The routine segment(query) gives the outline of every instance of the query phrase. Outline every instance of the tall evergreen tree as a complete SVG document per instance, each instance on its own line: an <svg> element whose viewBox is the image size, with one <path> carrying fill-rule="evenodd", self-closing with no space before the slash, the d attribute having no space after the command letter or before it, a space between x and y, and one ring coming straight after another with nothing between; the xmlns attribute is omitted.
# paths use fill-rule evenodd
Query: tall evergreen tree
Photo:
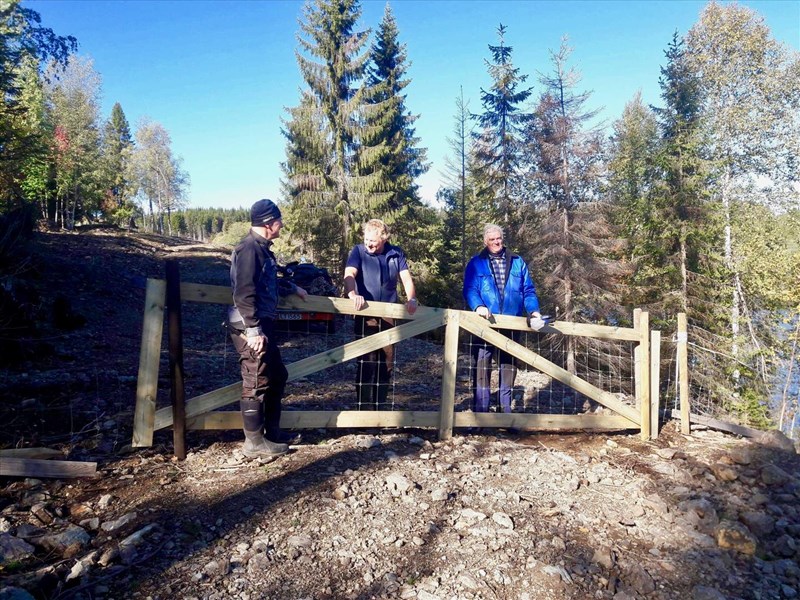
<svg viewBox="0 0 800 600"><path fill-rule="evenodd" d="M544 219L535 235L530 237L530 245L538 249L532 257L533 273L542 273L540 282L547 298L556 308L559 318L580 321L618 321L622 267L611 253L618 245L604 205L599 205L601 184L604 174L602 134L597 126L590 124L597 112L584 109L591 93L575 91L581 75L567 65L572 51L564 37L557 52L551 52L553 73L539 77L544 88L532 120L526 132L528 154L532 157L531 179L534 202L544 210ZM567 347L567 369L576 373L575 339L569 338L564 341Z"/></svg>
<svg viewBox="0 0 800 600"><path fill-rule="evenodd" d="M481 232L480 221L492 220L488 216L494 212L490 205L488 215L484 207L476 207L476 198L474 182L470 172L471 158L474 154L474 143L470 126L471 116L467 102L464 98L462 89L455 101L456 109L453 122L452 136L447 139L451 154L446 157L446 175L447 187L439 191L439 201L444 204L445 218L445 246L446 254L442 258L442 272L463 275L468 259L473 249L479 247L481 242Z"/></svg>
<svg viewBox="0 0 800 600"><path fill-rule="evenodd" d="M668 303L664 308L667 312L690 312L692 276L701 277L715 270L708 261L714 259L713 246L708 245L717 231L715 216L708 202L707 191L708 162L703 155L700 83L688 61L683 41L676 32L665 54L668 63L661 70L660 84L663 107L654 108L663 141L658 160L662 173L662 180L653 197L654 210L652 214L657 220L651 230L664 249L655 258L661 262L661 287L672 291L664 296Z"/></svg>
<svg viewBox="0 0 800 600"><path fill-rule="evenodd" d="M126 176L126 164L133 145L133 140L129 124L121 106L118 102L113 105L111 114L104 127L102 140L103 144L103 162L107 187L104 208L104 212L111 214L125 207L127 199L126 194L128 187Z"/></svg>
<svg viewBox="0 0 800 600"><path fill-rule="evenodd" d="M652 243L657 236L660 220L653 217L653 193L661 174L657 164L657 158L661 143L658 124L654 112L641 101L641 94L637 93L633 99L627 103L620 119L613 124L613 133L610 140L607 193L614 210L614 219L628 243L626 255L634 268L629 304L639 307L648 306L661 296L661 273L654 267L652 259L659 251L658 245Z"/></svg>
<svg viewBox="0 0 800 600"><path fill-rule="evenodd" d="M358 0L311 0L305 5L299 38L300 47L307 54L297 53L299 68L309 90L301 99L300 112L290 111L290 118L315 116L295 126L290 120L284 129L292 159L285 164L286 185L291 211L297 212L297 218L309 217L313 222L324 223L323 213L333 213L339 217L338 237L336 249L341 265L350 246L359 236L358 224L371 213L370 204L379 174L362 175L356 160L363 164L374 161L383 152L379 147L373 151L363 143L364 135L363 106L370 92L362 83L369 55L362 51L367 43L370 30L356 31L361 9ZM320 167L301 166L304 150L290 135L303 128L303 135L316 151L322 149L324 162ZM323 250L315 230L308 243L318 249Z"/></svg>
<svg viewBox="0 0 800 600"><path fill-rule="evenodd" d="M405 78L407 71L407 55L405 45L399 43L397 24L388 3L371 49L371 59L367 71L367 87L371 93L365 98L363 147L359 147L357 162L361 175L376 175L369 178L375 202L371 203L373 213L394 226L393 230L408 239L413 238L412 231L420 204L416 179L428 169L425 149L417 147L419 140L415 135L414 124L418 117L410 114L405 105L405 89L411 81Z"/></svg>
<svg viewBox="0 0 800 600"><path fill-rule="evenodd" d="M522 160L521 145L521 131L532 115L521 111L521 107L531 94L531 88L518 89L527 79L527 75L521 74L519 68L514 66L512 59L513 47L505 44L506 27L500 23L497 31L500 44L488 46L493 59L485 61L492 83L489 89L481 89L482 113L476 116L480 129L474 135L477 142L476 151L476 178L480 183L479 195L486 196L494 203L499 217L507 227L514 221L514 210L521 197L520 174Z"/></svg>

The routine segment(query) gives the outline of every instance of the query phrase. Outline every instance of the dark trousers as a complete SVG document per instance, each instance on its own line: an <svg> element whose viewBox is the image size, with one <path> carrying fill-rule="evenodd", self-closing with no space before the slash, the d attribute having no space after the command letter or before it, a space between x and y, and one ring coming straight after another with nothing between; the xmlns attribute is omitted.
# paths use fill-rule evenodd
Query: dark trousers
<svg viewBox="0 0 800 600"><path fill-rule="evenodd" d="M517 371L513 356L487 343L479 338L473 337L472 354L475 364L475 369L473 378L474 400L473 412L489 412L491 393L491 369L493 360L499 364L499 402L502 412L511 413L512 394ZM518 341L519 336L517 331L506 332L514 341Z"/></svg>
<svg viewBox="0 0 800 600"><path fill-rule="evenodd" d="M391 344L381 349L369 353L358 358L356 383L358 410L389 410L391 407L388 401L388 392L391 384L394 359L394 348ZM395 327L394 319L374 317L363 317L355 316L355 332L358 339Z"/></svg>
<svg viewBox="0 0 800 600"><path fill-rule="evenodd" d="M289 374L283 363L279 349L275 341L274 329L272 321L262 320L261 327L268 339L265 350L261 354L257 354L247 346L243 332L231 332L232 339L239 356L239 361L242 378L242 398L240 404L245 431L278 431L281 412L281 401Z"/></svg>

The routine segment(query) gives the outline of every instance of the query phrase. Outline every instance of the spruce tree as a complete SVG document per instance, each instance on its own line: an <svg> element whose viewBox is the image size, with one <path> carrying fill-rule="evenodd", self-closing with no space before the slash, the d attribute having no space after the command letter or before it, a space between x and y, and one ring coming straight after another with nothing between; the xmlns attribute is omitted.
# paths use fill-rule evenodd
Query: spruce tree
<svg viewBox="0 0 800 600"><path fill-rule="evenodd" d="M653 256L658 261L662 288L672 290L663 296L668 303L663 308L667 311L677 310L688 313L693 295L691 287L703 273L710 273L715 270L707 261L713 260L713 240L718 223L708 201L707 189L708 164L703 155L700 82L688 62L683 40L675 33L665 55L668 63L661 70L660 84L664 106L653 108L659 122L662 144L658 159L662 177L652 199L653 209L651 216L656 220L650 227L655 240L662 250Z"/></svg>
<svg viewBox="0 0 800 600"><path fill-rule="evenodd" d="M365 97L363 137L364 143L357 151L357 162L360 174L369 176L372 214L395 226L392 230L407 238L412 238L415 215L419 211L420 203L416 178L428 170L425 149L417 147L419 140L415 135L414 124L418 117L409 113L405 105L405 89L411 81L405 78L407 70L407 56L405 44L399 44L396 20L387 4L371 50L371 59L367 72L367 87L371 92Z"/></svg>
<svg viewBox="0 0 800 600"><path fill-rule="evenodd" d="M125 215L129 218L132 214L132 206L127 205L127 195L128 183L126 177L126 164L133 145L133 140L129 124L119 102L113 105L111 114L103 129L102 145L103 163L107 187L105 200L102 207L105 214L112 215L119 222L124 222Z"/></svg>
<svg viewBox="0 0 800 600"><path fill-rule="evenodd" d="M642 102L641 94L637 93L633 99L625 105L621 118L614 123L609 152L607 195L613 208L614 220L627 242L625 252L628 260L634 268L631 279L630 294L626 303L638 307L648 306L660 298L662 291L659 269L654 268L652 258L658 254L658 248L653 245L653 228L657 221L651 218L653 207L653 191L661 174L656 160L661 144L658 125L654 112Z"/></svg>
<svg viewBox="0 0 800 600"><path fill-rule="evenodd" d="M585 109L590 93L576 91L581 75L567 65L572 51L564 37L557 52L551 52L552 72L539 78L544 87L526 134L528 155L532 158L530 184L533 201L544 215L536 233L528 236L529 244L537 250L531 256L533 277L537 278L545 297L561 319L572 321L618 322L622 279L624 268L615 254L617 240L605 206L600 203L600 190L604 172L602 134L592 120L598 111ZM574 337L563 340L566 345L566 368L574 374L578 366L575 362L585 357L576 354Z"/></svg>
<svg viewBox="0 0 800 600"><path fill-rule="evenodd" d="M494 204L497 215L509 231L514 219L514 210L522 195L520 187L520 173L522 160L521 133L524 126L532 116L522 111L521 107L531 94L531 88L518 89L527 79L512 62L513 47L505 44L506 27L500 23L498 29L499 45L488 45L493 59L485 61L492 83L489 89L481 89L482 114L475 115L480 129L474 133L476 143L476 180L480 182L478 194L487 198ZM493 215L486 215L488 220Z"/></svg>
<svg viewBox="0 0 800 600"><path fill-rule="evenodd" d="M323 238L328 229L328 214L338 217L337 238L334 248L340 265L325 265L339 270L349 248L360 236L360 222L371 215L371 205L379 176L373 173L363 175L357 161L370 162L380 155L382 148L372 149L364 143L365 131L363 118L365 99L372 94L362 81L370 54L362 51L367 43L370 30L356 30L361 11L358 0L311 0L305 5L298 38L303 53L297 52L298 66L309 89L303 95L300 106L289 111L290 120L285 123L284 134L287 138L289 159L285 164L285 189L296 220L307 218L317 225L304 242L323 254L329 246ZM312 155L321 153L322 165L304 165L306 152ZM302 129L301 140L291 137ZM295 125L293 119L303 119Z"/></svg>

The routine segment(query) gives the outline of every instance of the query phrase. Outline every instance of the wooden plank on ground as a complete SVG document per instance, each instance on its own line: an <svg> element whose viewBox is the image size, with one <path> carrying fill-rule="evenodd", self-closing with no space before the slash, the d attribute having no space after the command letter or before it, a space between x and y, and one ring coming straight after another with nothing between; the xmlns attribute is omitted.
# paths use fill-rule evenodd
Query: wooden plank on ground
<svg viewBox="0 0 800 600"><path fill-rule="evenodd" d="M736 424L730 423L716 419L692 413L689 416L689 422L702 425L719 430L750 438L758 438L762 436L764 432L759 430ZM674 408L671 413L672 417L679 419L683 422L683 418L682 411Z"/></svg>
<svg viewBox="0 0 800 600"><path fill-rule="evenodd" d="M637 410L625 404L612 394L604 391L572 374L532 351L495 331L480 317L472 313L462 312L460 319L461 326L481 338L536 368L559 381L627 418L634 423L638 423L641 416Z"/></svg>
<svg viewBox="0 0 800 600"><path fill-rule="evenodd" d="M152 446L158 386L158 377L163 329L166 291L166 282L162 280L148 279L146 291L142 338L138 376L132 440L132 447Z"/></svg>
<svg viewBox="0 0 800 600"><path fill-rule="evenodd" d="M97 462L59 461L22 458L15 458L3 456L0 460L0 476L42 477L55 478L66 478L93 477L97 471Z"/></svg>
<svg viewBox="0 0 800 600"><path fill-rule="evenodd" d="M0 449L0 460L7 458L15 458L44 459L64 458L63 452L55 449L40 447L36 448L24 448Z"/></svg>

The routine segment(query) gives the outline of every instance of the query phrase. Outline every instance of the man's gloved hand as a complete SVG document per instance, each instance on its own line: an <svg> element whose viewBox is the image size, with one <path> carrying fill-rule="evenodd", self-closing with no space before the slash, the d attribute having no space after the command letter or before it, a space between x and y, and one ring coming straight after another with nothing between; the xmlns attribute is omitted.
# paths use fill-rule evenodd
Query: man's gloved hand
<svg viewBox="0 0 800 600"><path fill-rule="evenodd" d="M247 346L258 354L259 354L265 350L267 343L267 338L263 333L260 326L256 327L252 327L246 328L245 333Z"/></svg>
<svg viewBox="0 0 800 600"><path fill-rule="evenodd" d="M535 312L530 315L530 319L529 323L532 330L537 331L541 330L546 324L546 321L542 317L540 313Z"/></svg>
<svg viewBox="0 0 800 600"><path fill-rule="evenodd" d="M488 319L491 317L491 313L487 306L479 306L476 310L475 312L480 316L483 318Z"/></svg>

